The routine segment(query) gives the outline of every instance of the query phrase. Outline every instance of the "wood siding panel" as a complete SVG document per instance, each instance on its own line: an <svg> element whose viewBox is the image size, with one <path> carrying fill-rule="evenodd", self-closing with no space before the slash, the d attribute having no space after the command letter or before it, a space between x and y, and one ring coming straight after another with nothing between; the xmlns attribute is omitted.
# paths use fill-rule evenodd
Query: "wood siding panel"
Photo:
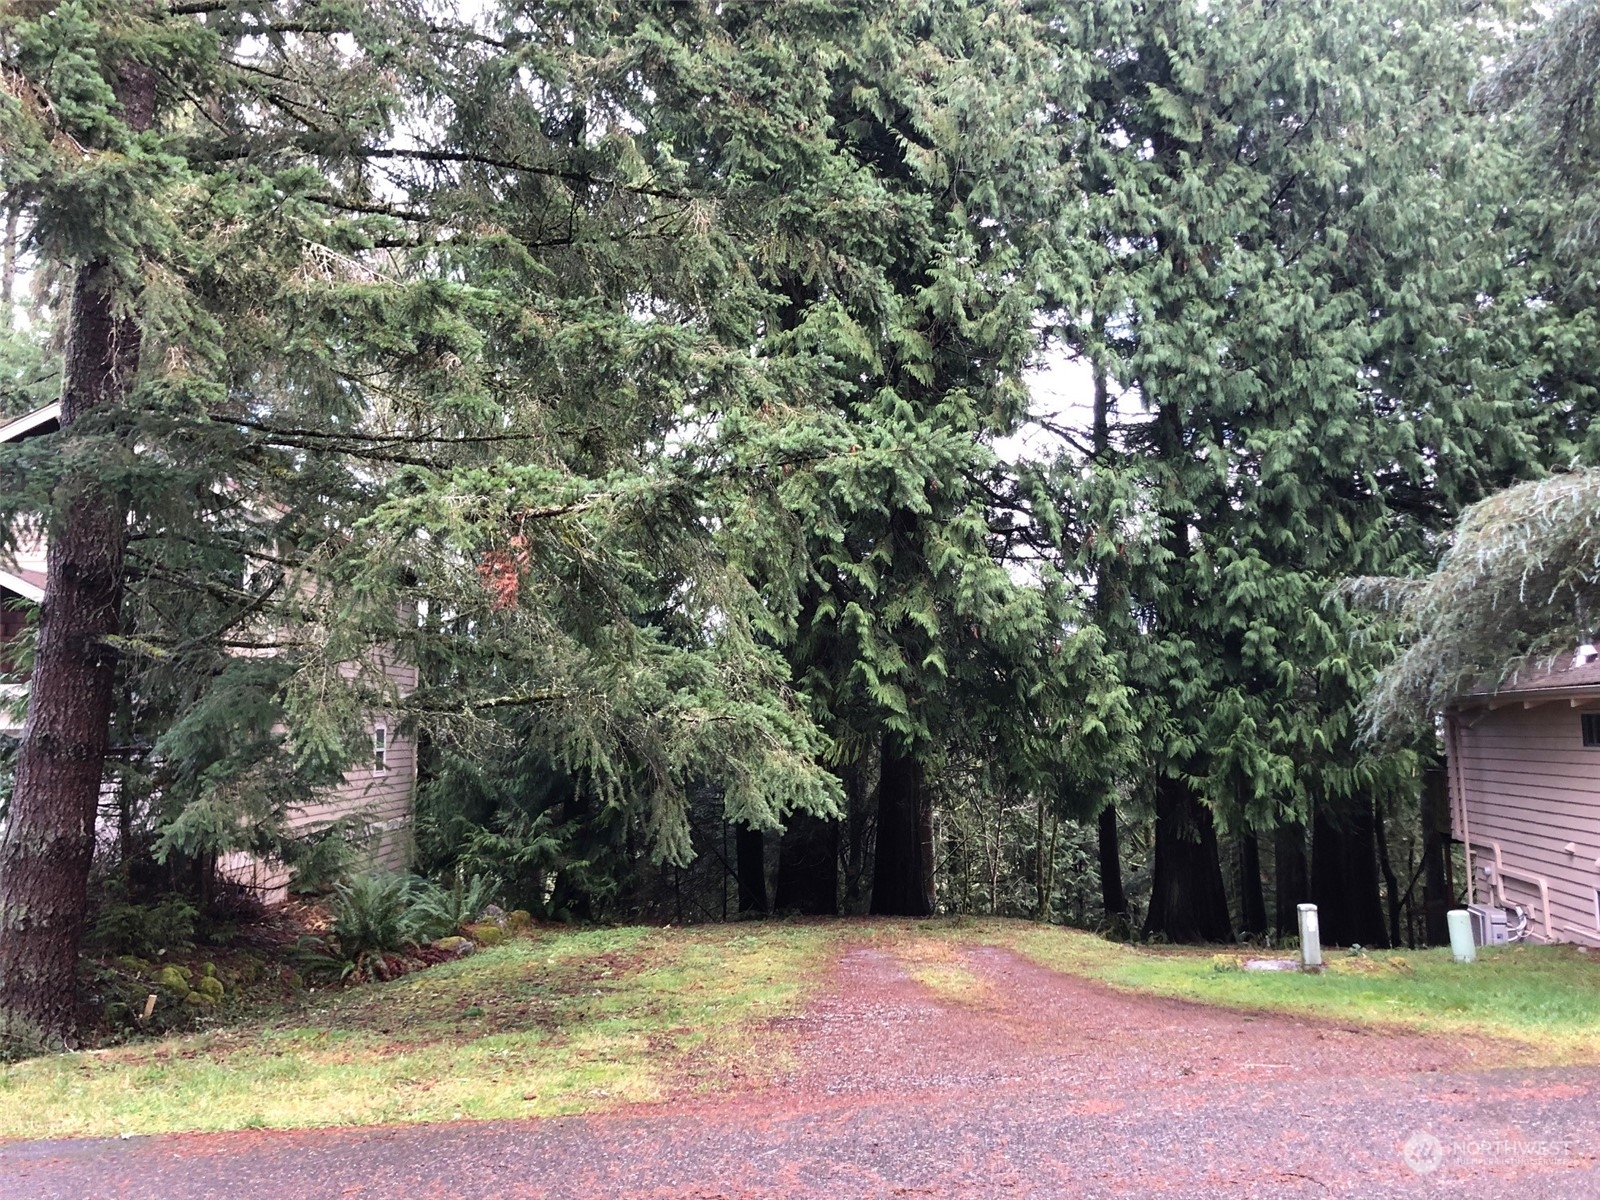
<svg viewBox="0 0 1600 1200"><path fill-rule="evenodd" d="M342 819L357 818L369 828L364 854L370 867L397 871L409 869L413 858L412 822L416 779L416 743L414 737L391 732L394 726L379 716L372 724L384 723L391 731L386 755L387 769L380 772L369 766L359 766L344 773L344 783L321 792L290 812L288 823L293 832L314 829ZM224 874L256 890L266 903L279 903L287 897L288 872L281 866L241 855L220 865Z"/></svg>
<svg viewBox="0 0 1600 1200"><path fill-rule="evenodd" d="M1551 923L1556 938L1600 947L1595 891L1600 888L1600 750L1582 746L1580 712L1593 706L1576 709L1564 702L1526 709L1515 705L1490 712L1474 711L1461 717L1457 733L1458 762L1451 782L1465 793L1465 816L1474 849L1475 867L1492 861L1492 856L1475 848L1489 842L1498 843L1507 869L1545 878L1550 893ZM1507 894L1516 903L1537 904L1538 889L1508 875L1504 881ZM1461 796L1457 797L1455 834L1459 838Z"/></svg>

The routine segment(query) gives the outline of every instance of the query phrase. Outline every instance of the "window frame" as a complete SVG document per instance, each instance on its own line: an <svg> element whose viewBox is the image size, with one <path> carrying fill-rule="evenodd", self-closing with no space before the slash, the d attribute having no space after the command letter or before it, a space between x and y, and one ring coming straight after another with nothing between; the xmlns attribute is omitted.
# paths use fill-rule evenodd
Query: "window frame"
<svg viewBox="0 0 1600 1200"><path fill-rule="evenodd" d="M373 728L373 770L378 773L386 773L389 769L387 757L390 746L387 727L385 723L376 723Z"/></svg>
<svg viewBox="0 0 1600 1200"><path fill-rule="evenodd" d="M1582 745L1589 749L1600 749L1600 711L1580 713L1580 720Z"/></svg>

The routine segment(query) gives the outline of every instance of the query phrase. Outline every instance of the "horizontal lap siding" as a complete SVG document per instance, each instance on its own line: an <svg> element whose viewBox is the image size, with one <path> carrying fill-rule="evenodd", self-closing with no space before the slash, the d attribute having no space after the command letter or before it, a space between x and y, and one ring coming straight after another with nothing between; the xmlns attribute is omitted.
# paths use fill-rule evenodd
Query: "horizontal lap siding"
<svg viewBox="0 0 1600 1200"><path fill-rule="evenodd" d="M299 831L343 818L358 817L374 827L373 850L375 864L398 870L410 865L409 839L416 775L414 738L391 734L387 755L387 770L381 772L367 766L346 771L343 784L319 795L315 800L291 813L290 826Z"/></svg>
<svg viewBox="0 0 1600 1200"><path fill-rule="evenodd" d="M1558 938L1600 946L1600 931L1596 925L1595 893L1600 877L1600 749L1583 747L1579 712L1564 700L1528 709L1518 706L1462 714L1458 731L1459 779L1466 796L1466 814L1473 843L1498 842L1506 869L1544 877L1549 885L1552 929ZM1518 903L1537 903L1537 888L1508 876L1504 882L1508 896ZM1474 850L1478 865L1492 860L1488 854Z"/></svg>

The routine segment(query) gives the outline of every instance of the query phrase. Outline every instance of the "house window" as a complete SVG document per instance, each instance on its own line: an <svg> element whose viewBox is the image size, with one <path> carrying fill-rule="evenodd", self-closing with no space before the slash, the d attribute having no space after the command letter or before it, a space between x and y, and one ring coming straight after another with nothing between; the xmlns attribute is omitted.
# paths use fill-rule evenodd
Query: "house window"
<svg viewBox="0 0 1600 1200"><path fill-rule="evenodd" d="M374 770L382 772L387 770L387 751L388 747L387 730L384 725L378 725L374 727L373 739L374 761Z"/></svg>
<svg viewBox="0 0 1600 1200"><path fill-rule="evenodd" d="M1583 743L1584 747L1600 748L1600 713L1587 713L1582 715L1582 727Z"/></svg>

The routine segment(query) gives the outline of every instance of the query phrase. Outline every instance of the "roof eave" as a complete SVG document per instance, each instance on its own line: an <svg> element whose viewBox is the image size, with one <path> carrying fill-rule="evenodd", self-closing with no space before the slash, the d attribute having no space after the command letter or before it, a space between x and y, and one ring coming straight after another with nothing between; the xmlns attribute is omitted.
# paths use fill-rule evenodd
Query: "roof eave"
<svg viewBox="0 0 1600 1200"><path fill-rule="evenodd" d="M1600 684L1586 684L1567 687L1507 690L1492 694L1466 696L1452 703L1448 710L1487 708L1494 709L1521 704L1528 707L1559 700L1582 701L1600 701Z"/></svg>

